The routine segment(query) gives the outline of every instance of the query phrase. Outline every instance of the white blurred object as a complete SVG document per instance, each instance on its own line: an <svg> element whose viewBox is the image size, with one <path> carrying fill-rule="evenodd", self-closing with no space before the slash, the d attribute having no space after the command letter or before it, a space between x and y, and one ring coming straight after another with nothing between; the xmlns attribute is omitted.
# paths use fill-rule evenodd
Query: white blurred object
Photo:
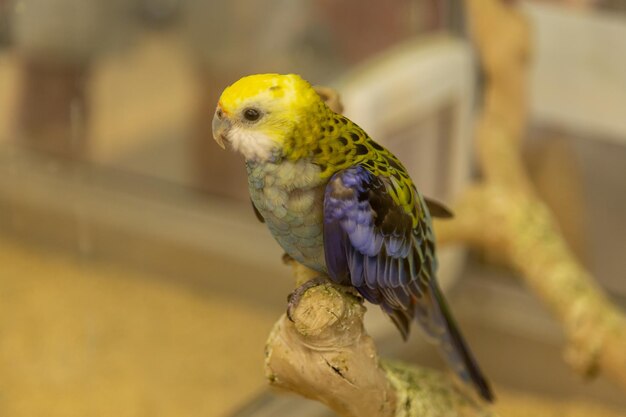
<svg viewBox="0 0 626 417"><path fill-rule="evenodd" d="M368 132L373 139L382 144L396 154L407 168L418 189L426 196L433 197L450 206L469 182L470 170L475 73L471 48L467 41L441 35L426 39L422 38L404 43L346 75L336 86L341 95L346 115ZM464 262L464 250L449 247L438 251L439 265L438 279L444 289L449 288L459 276ZM368 330L378 336L394 331L386 319L370 318L373 314L368 314Z"/></svg>
<svg viewBox="0 0 626 417"><path fill-rule="evenodd" d="M611 14L599 11L584 11L534 3L525 3L524 8L533 27L533 52L530 82L530 110L533 121L553 124L606 140L626 142L626 18L618 14Z"/></svg>

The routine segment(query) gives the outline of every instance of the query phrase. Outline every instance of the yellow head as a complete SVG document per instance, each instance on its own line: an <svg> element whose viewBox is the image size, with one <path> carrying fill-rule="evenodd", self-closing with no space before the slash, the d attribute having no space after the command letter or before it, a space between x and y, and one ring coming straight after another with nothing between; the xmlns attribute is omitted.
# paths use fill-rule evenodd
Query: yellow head
<svg viewBox="0 0 626 417"><path fill-rule="evenodd" d="M213 120L213 135L218 144L224 148L226 143L233 149L243 154L246 159L261 161L280 153L288 140L294 136L294 132L303 121L309 119L323 103L310 84L297 75L260 74L244 77L225 89L219 100Z"/></svg>

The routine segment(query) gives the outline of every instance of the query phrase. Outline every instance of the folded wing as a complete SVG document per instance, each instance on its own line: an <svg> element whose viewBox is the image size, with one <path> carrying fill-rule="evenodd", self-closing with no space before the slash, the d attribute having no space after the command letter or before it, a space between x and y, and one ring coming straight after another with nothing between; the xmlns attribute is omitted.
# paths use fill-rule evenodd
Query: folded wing
<svg viewBox="0 0 626 417"><path fill-rule="evenodd" d="M415 318L429 335L439 342L450 365L462 379L471 380L483 397L489 400L493 398L489 387L457 328L435 279L436 265L434 238L430 225L430 217L423 198L414 190L416 207L409 211L406 205L397 204L393 196L398 196L397 183L390 177L375 175L366 167L358 165L346 169L335 174L327 185L324 202L324 243L326 264L330 278L340 284L354 286L365 299L380 306L388 314L406 340L409 334L411 320Z"/></svg>

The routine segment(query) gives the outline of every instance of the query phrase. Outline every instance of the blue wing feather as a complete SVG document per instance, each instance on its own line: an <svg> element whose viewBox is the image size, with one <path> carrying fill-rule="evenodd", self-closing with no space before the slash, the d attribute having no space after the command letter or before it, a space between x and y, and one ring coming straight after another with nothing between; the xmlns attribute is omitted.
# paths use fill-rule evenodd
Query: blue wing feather
<svg viewBox="0 0 626 417"><path fill-rule="evenodd" d="M375 175L365 167L357 165L335 174L330 180L326 188L324 200L324 247L328 274L336 283L354 286L366 300L379 305L390 317L404 338L408 337L411 320L416 319L428 334L440 342L447 360L461 378L472 381L484 398L491 400L493 396L476 362L466 346L435 280L436 263L434 237L430 227L428 211L422 197L416 192L416 204L420 205L418 212L425 216L414 227L411 215L395 203L391 196L395 182L388 178Z"/></svg>
<svg viewBox="0 0 626 417"><path fill-rule="evenodd" d="M391 181L375 176L363 166L356 166L345 170L331 178L326 190L324 205L324 235L326 262L329 275L338 283L350 283L367 298L377 300L384 310L398 316L404 316L403 320L394 320L403 335L408 335L410 323L415 313L414 305L422 291L411 291L410 282L419 280L419 274L422 268L421 248L414 245L417 241L412 225L411 216L393 202L388 189L393 186Z"/></svg>

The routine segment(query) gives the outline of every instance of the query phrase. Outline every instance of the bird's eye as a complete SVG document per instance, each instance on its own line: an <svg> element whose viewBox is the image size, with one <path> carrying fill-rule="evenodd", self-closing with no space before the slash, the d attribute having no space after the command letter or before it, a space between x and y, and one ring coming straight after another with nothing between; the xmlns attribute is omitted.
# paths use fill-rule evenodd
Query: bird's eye
<svg viewBox="0 0 626 417"><path fill-rule="evenodd" d="M245 119L252 122L256 121L260 118L261 114L259 110L252 108L248 108L244 110L243 115Z"/></svg>

